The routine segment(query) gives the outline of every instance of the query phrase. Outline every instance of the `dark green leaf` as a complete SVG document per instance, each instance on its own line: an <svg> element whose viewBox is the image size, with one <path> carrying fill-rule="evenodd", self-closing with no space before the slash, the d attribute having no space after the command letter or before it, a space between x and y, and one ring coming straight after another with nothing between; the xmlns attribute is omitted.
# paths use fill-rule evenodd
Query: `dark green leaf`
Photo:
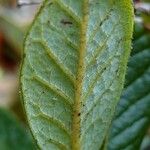
<svg viewBox="0 0 150 150"><path fill-rule="evenodd" d="M16 119L11 113L12 112L5 111L7 110L0 109L0 149L3 150L34 150L34 146L33 141L31 137L27 131Z"/></svg>
<svg viewBox="0 0 150 150"><path fill-rule="evenodd" d="M114 119L111 131L109 142L109 150L138 150L142 141L143 137L145 134L149 126L150 122L150 33L145 33L135 38L133 42L133 47L132 56L128 64L128 71L126 77L126 83L125 88L122 95L121 100L119 103L115 119ZM140 29L140 28L135 32L135 36L139 35L144 28ZM137 23L136 30L138 26L142 26L138 24Z"/></svg>

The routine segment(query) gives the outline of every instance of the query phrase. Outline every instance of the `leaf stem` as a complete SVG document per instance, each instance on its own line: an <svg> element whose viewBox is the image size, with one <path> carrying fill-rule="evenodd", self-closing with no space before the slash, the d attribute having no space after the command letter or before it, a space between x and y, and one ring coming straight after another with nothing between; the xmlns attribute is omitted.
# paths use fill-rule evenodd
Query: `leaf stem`
<svg viewBox="0 0 150 150"><path fill-rule="evenodd" d="M72 150L80 150L81 148L80 142L80 138L81 132L80 134L81 128L80 124L81 116L81 107L82 99L81 101L82 90L82 86L83 80L85 69L84 59L86 51L87 44L86 35L87 26L88 20L88 12L89 0L84 0L83 5L83 17L81 27L80 43L79 56L78 70L76 82L75 96L74 107L73 116L72 133Z"/></svg>

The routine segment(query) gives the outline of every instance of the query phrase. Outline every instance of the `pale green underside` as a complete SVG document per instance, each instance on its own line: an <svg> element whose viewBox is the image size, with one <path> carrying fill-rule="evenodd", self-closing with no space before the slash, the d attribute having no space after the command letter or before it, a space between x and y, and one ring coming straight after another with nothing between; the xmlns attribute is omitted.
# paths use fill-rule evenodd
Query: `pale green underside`
<svg viewBox="0 0 150 150"><path fill-rule="evenodd" d="M75 94L75 85L77 74L80 51L79 47L80 43L81 24L85 23L82 21L83 13L83 0L46 0L44 4L36 18L26 39L25 46L25 56L22 68L21 82L25 108L30 126L40 148L48 150L71 150L72 148L71 142L72 122L72 109L74 104ZM82 87L81 103L82 103L81 113L80 118L81 116L81 150L99 150L106 135L117 103L122 89L126 67L128 57L130 52L132 32L132 8L130 0L89 0L89 8L88 12L89 16L86 35L87 45L86 54L84 58L85 70Z"/></svg>

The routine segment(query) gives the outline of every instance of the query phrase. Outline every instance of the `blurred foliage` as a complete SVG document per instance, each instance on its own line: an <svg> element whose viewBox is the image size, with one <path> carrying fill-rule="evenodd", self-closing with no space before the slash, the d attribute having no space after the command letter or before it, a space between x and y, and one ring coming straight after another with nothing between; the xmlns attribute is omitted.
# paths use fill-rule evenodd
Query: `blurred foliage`
<svg viewBox="0 0 150 150"><path fill-rule="evenodd" d="M0 79L1 79L3 75L3 71L0 67Z"/></svg>
<svg viewBox="0 0 150 150"><path fill-rule="evenodd" d="M116 116L113 121L109 142L109 150L133 150L140 149L141 143L149 127L150 121L150 110L149 112L150 104L150 31L146 30L141 23L137 23L136 25L135 23L135 31L133 43L133 49L131 55L131 57L128 64L128 69L126 77L126 81L125 86L121 99L117 108Z"/></svg>
<svg viewBox="0 0 150 150"><path fill-rule="evenodd" d="M145 0L142 1L138 0L136 1L135 2L135 8L136 12L135 10L136 17L139 17L140 19L144 24L143 24L146 28L150 30L150 1L148 0L147 1Z"/></svg>
<svg viewBox="0 0 150 150"><path fill-rule="evenodd" d="M9 45L12 45L16 51L16 52L20 54L21 51L23 46L23 42L24 34L25 30L22 30L24 29L16 25L13 21L12 19L5 15L1 15L3 14L1 12L0 21L0 32L3 33L4 36L7 42L11 44ZM6 12L2 12L5 14L6 14Z"/></svg>
<svg viewBox="0 0 150 150"><path fill-rule="evenodd" d="M14 6L16 4L16 0L0 0L0 5L7 6L7 7L10 6Z"/></svg>
<svg viewBox="0 0 150 150"><path fill-rule="evenodd" d="M25 117L19 96L18 81L19 75L18 70L20 63L23 46L23 41L28 27L33 17L36 8L31 7L27 8L18 8L16 4L18 3L14 0L0 0L0 106L8 105L7 108L11 109L8 111L0 108L0 149L5 150L30 150L35 149L33 142L33 139L29 131L29 127L27 126ZM19 116L19 121L12 114L12 110L18 118ZM29 8L32 11L28 11Z"/></svg>
<svg viewBox="0 0 150 150"><path fill-rule="evenodd" d="M31 136L25 127L22 125L20 123L11 113L11 112L5 110L1 108L0 109L0 142L0 149L3 150L31 150L35 149L33 141Z"/></svg>

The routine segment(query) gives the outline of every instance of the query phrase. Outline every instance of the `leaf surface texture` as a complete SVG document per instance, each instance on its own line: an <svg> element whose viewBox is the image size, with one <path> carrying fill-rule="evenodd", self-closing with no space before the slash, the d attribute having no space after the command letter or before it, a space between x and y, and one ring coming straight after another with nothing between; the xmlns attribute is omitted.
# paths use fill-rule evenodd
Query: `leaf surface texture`
<svg viewBox="0 0 150 150"><path fill-rule="evenodd" d="M133 12L130 0L58 0L46 0L40 10L27 36L25 44L25 56L22 68L21 80L24 103L31 129L36 139L38 144L41 149L63 150L86 150L90 147L91 150L97 150L101 147L109 126L122 89L127 62L130 52L133 21Z"/></svg>

